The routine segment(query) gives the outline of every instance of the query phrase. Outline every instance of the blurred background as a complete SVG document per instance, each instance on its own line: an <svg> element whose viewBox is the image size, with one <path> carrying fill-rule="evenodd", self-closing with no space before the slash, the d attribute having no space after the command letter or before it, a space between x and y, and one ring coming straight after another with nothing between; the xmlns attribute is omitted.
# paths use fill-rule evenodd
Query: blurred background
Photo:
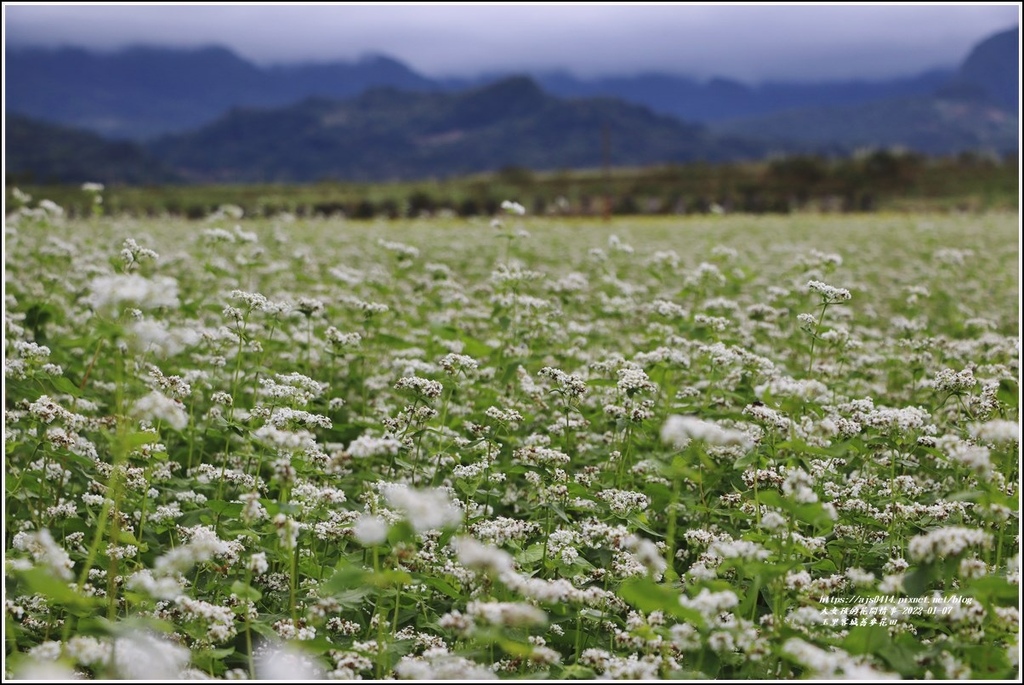
<svg viewBox="0 0 1024 685"><path fill-rule="evenodd" d="M871 207L872 193L856 186L880 178L883 186L913 182L914 174L937 163L1019 167L1020 3L904 5L351 5L48 5L8 3L4 5L5 181L7 185L100 182L116 186L260 184L442 183L485 173L492 182L533 195L541 211L594 211L614 192L618 211L683 211L715 205L757 211L786 210L816 197L849 209ZM486 212L497 197L465 188L445 198L422 189L417 211ZM647 169L651 192L615 190L625 170ZM719 184L687 190L687 177L717 175ZM410 211L406 197L387 212ZM590 191L568 181L592 178ZM357 211L338 198L336 211Z"/></svg>

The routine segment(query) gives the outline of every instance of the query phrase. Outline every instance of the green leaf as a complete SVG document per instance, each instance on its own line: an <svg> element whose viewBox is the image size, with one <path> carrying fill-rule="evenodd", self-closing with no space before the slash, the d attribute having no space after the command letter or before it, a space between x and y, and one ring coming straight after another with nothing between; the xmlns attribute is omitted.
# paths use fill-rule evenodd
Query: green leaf
<svg viewBox="0 0 1024 685"><path fill-rule="evenodd" d="M559 675L559 679L566 680L593 680L597 676L594 670L584 666L575 664L564 667Z"/></svg>
<svg viewBox="0 0 1024 685"><path fill-rule="evenodd" d="M241 503L221 501L222 500L212 500L205 503L207 507L216 514L223 518L233 519L238 517L241 513L244 505Z"/></svg>
<svg viewBox="0 0 1024 685"><path fill-rule="evenodd" d="M56 392L60 393L64 393L76 398L81 397L81 390L67 378L62 376L54 376L49 378L50 383Z"/></svg>
<svg viewBox="0 0 1024 685"><path fill-rule="evenodd" d="M364 578L365 582L376 587L381 588L403 587L413 583L413 578L409 573L403 570L391 569L387 569L374 572L367 572Z"/></svg>
<svg viewBox="0 0 1024 685"><path fill-rule="evenodd" d="M389 528L387 536L387 542L393 546L403 542L413 542L415 538L415 532L409 522L402 520L394 524Z"/></svg>
<svg viewBox="0 0 1024 685"><path fill-rule="evenodd" d="M924 595L937 577L940 575L940 569L935 565L927 564L911 571L905 574L903 581L903 586L908 595L912 597L919 597Z"/></svg>
<svg viewBox="0 0 1024 685"><path fill-rule="evenodd" d="M906 634L901 634L896 640L879 648L877 654L902 676L911 677L917 673L919 668L916 657L925 648L916 639Z"/></svg>
<svg viewBox="0 0 1024 685"><path fill-rule="evenodd" d="M209 648L192 651L192 662L195 667L205 670L209 670L213 668L216 663L235 653L235 647L228 647L226 648Z"/></svg>
<svg viewBox="0 0 1024 685"><path fill-rule="evenodd" d="M463 594L450 584L444 580L436 577L422 574L415 574L415 578L416 582L421 583L430 587L453 599L460 599Z"/></svg>
<svg viewBox="0 0 1024 685"><path fill-rule="evenodd" d="M123 437L123 446L129 451L146 444L158 443L159 437L156 433L150 432L134 432L128 434Z"/></svg>
<svg viewBox="0 0 1024 685"><path fill-rule="evenodd" d="M517 375L518 367L522 364L521 360L511 360L505 365L499 383L502 386L506 385Z"/></svg>
<svg viewBox="0 0 1024 685"><path fill-rule="evenodd" d="M759 454L755 451L751 451L734 461L733 467L738 470L742 470L754 464L759 459Z"/></svg>
<svg viewBox="0 0 1024 685"><path fill-rule="evenodd" d="M782 496L778 491L769 490L758 493L761 504L778 508L793 516L798 521L810 525L822 533L827 533L831 531L834 523L830 514L820 502L810 503L799 503Z"/></svg>
<svg viewBox="0 0 1024 685"><path fill-rule="evenodd" d="M1020 597L1019 587L1008 582L1005 577L988 575L972 580L963 588L963 594L971 596L984 603L993 603L999 605L1011 605Z"/></svg>
<svg viewBox="0 0 1024 685"><path fill-rule="evenodd" d="M245 583L235 580L231 586L231 592L241 599L257 602L263 597L261 591Z"/></svg>
<svg viewBox="0 0 1024 685"><path fill-rule="evenodd" d="M52 603L62 605L66 607L87 610L92 608L95 604L96 600L81 594L66 581L60 579L39 567L19 572L19 576L33 592L44 596Z"/></svg>
<svg viewBox="0 0 1024 685"><path fill-rule="evenodd" d="M536 543L515 555L515 560L523 567L529 567L540 561L544 555L544 545L541 543Z"/></svg>
<svg viewBox="0 0 1024 685"><path fill-rule="evenodd" d="M702 615L695 610L684 607L680 604L680 593L675 589L669 586L656 583L649 578L632 578L623 582L618 591L620 597L644 612L661 611L676 618L690 623L701 628L705 627Z"/></svg>
<svg viewBox="0 0 1024 685"><path fill-rule="evenodd" d="M848 652L855 655L864 654L873 654L890 644L891 639L887 628L880 626L864 626L852 628L842 643L842 647Z"/></svg>

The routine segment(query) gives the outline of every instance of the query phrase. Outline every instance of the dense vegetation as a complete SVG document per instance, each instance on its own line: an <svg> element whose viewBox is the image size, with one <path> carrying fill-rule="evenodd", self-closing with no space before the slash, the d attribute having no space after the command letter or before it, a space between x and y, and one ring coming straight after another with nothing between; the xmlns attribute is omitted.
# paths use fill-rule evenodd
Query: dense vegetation
<svg viewBox="0 0 1024 685"><path fill-rule="evenodd" d="M926 158L917 155L879 151L851 159L833 160L810 156L789 157L765 163L722 165L696 164L648 168L536 173L520 168L507 168L497 173L432 181L383 184L343 183L132 187L110 186L104 194L104 211L110 214L126 213L137 216L183 216L195 219L206 217L224 204L239 206L247 216L273 216L284 211L298 216L343 215L352 218L415 217L427 214L453 214L466 217L493 215L504 197L520 197L534 214L578 215L697 214L718 211L754 213L783 213L803 211L850 212L889 210L977 211L987 209L1017 209L1019 198L1019 159L966 155L950 158ZM39 186L29 183L19 186L33 196L51 198L75 216L93 214L93 195L75 186ZM8 202L15 208L18 204L9 193Z"/></svg>
<svg viewBox="0 0 1024 685"><path fill-rule="evenodd" d="M1019 677L1019 218L1015 212L969 215L749 216L592 219L536 218L508 200L494 221L246 218L229 206L200 222L101 216L70 220L57 205L19 195L23 204L5 223L5 678L248 678L829 679L1013 679Z"/></svg>

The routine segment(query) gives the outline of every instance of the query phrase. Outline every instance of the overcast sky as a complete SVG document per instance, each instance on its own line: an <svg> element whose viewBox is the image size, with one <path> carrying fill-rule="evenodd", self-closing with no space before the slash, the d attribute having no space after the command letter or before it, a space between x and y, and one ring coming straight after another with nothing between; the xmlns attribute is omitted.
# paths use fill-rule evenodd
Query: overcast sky
<svg viewBox="0 0 1024 685"><path fill-rule="evenodd" d="M563 69L583 77L653 70L698 77L723 76L751 83L767 80L807 81L840 78L871 79L914 74L929 68L954 66L980 40L994 32L1019 25L1020 3L903 5L631 4L550 4L404 5L398 4L176 5L161 4L96 6L5 3L3 12L7 45L74 46L108 50L136 44L189 47L219 44L258 64L356 59L367 54L389 54L426 76L469 76L488 71Z"/></svg>

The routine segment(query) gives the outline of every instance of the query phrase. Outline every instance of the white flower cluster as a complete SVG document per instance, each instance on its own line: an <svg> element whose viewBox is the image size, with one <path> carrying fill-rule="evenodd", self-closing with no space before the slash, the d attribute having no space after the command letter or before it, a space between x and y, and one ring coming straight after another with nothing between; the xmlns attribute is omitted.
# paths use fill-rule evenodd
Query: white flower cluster
<svg viewBox="0 0 1024 685"><path fill-rule="evenodd" d="M556 449L533 445L528 446L516 449L513 454L513 460L516 462L539 467L547 467L564 466L570 463L570 456Z"/></svg>
<svg viewBox="0 0 1024 685"><path fill-rule="evenodd" d="M579 662L598 671L602 680L659 680L662 667L662 660L660 656L650 654L640 657L635 653L625 657L616 656L605 650L597 648L587 648L580 656Z"/></svg>
<svg viewBox="0 0 1024 685"><path fill-rule="evenodd" d="M63 548L56 543L48 529L42 529L35 532L28 532L22 531L15 534L12 543L14 549L28 552L32 557L35 563L41 565L58 578L69 581L73 579L72 570L74 563Z"/></svg>
<svg viewBox="0 0 1024 685"><path fill-rule="evenodd" d="M466 373L477 369L479 365L477 361L468 355L453 353L449 353L440 359L438 363L441 368L449 375L455 375L460 372Z"/></svg>
<svg viewBox="0 0 1024 685"><path fill-rule="evenodd" d="M967 368L959 372L946 368L937 372L933 382L935 389L939 391L957 395L963 394L969 391L977 384L977 379L974 377L972 368Z"/></svg>
<svg viewBox="0 0 1024 685"><path fill-rule="evenodd" d="M720 613L738 605L738 599L735 593L729 590L713 592L703 587L696 597L690 598L684 594L679 596L679 602L683 607L696 610L707 620L711 620Z"/></svg>
<svg viewBox="0 0 1024 685"><path fill-rule="evenodd" d="M1020 424L1012 421L997 419L983 423L972 424L969 429L971 435L979 441L996 445L1007 445L1020 444Z"/></svg>
<svg viewBox="0 0 1024 685"><path fill-rule="evenodd" d="M466 613L475 620L497 626L516 627L524 627L544 624L547 619L546 613L535 605L519 602L485 601L472 601L467 606Z"/></svg>
<svg viewBox="0 0 1024 685"><path fill-rule="evenodd" d="M180 431L188 425L188 415L180 401L166 396L155 389L136 401L132 410L132 415L134 416L162 422L174 429Z"/></svg>
<svg viewBox="0 0 1024 685"><path fill-rule="evenodd" d="M297 647L284 642L276 643L262 645L255 660L256 674L257 680L275 680L300 681L321 680L325 678L325 669L311 656Z"/></svg>
<svg viewBox="0 0 1024 685"><path fill-rule="evenodd" d="M503 200L500 206L501 210L511 215L520 216L525 215L526 211L524 206L517 202L508 200Z"/></svg>
<svg viewBox="0 0 1024 685"><path fill-rule="evenodd" d="M710 445L723 446L738 446L745 450L749 450L754 445L749 435L737 430L723 428L716 424L691 416L671 415L664 423L661 430L661 441L684 449L693 439Z"/></svg>
<svg viewBox="0 0 1024 685"><path fill-rule="evenodd" d="M297 372L286 374L276 374L274 379L260 379L261 391L266 396L276 399L285 399L300 405L308 404L313 399L318 397L328 388L328 384L317 381Z"/></svg>
<svg viewBox="0 0 1024 685"><path fill-rule="evenodd" d="M179 304L177 279L165 276L157 276L151 279L137 274L120 274L93 278L89 285L90 294L83 300L97 311L111 312L120 305L130 305L139 309L176 308Z"/></svg>
<svg viewBox="0 0 1024 685"><path fill-rule="evenodd" d="M387 521L380 517L375 515L362 515L352 524L352 532L355 539L362 545L366 547L371 547L382 543L386 540L389 528Z"/></svg>
<svg viewBox="0 0 1024 685"><path fill-rule="evenodd" d="M418 257L420 253L418 248L396 241L388 241L380 238L377 243L379 246L397 255L399 259L414 259Z"/></svg>
<svg viewBox="0 0 1024 685"><path fill-rule="evenodd" d="M560 370L553 367L544 367L538 373L538 375L550 378L556 382L559 387L559 391L572 398L578 398L583 396L587 391L586 384L582 377L576 374L568 374Z"/></svg>
<svg viewBox="0 0 1024 685"><path fill-rule="evenodd" d="M437 398L441 396L443 389L442 385L439 381L430 380L415 376L401 377L395 384L394 388L398 390L410 390L426 398L431 399Z"/></svg>
<svg viewBox="0 0 1024 685"><path fill-rule="evenodd" d="M352 347L357 347L360 343L363 337L357 332L343 333L334 326L330 326L324 333L326 340L334 346L339 348Z"/></svg>
<svg viewBox="0 0 1024 685"><path fill-rule="evenodd" d="M392 456L397 455L403 445L399 440L392 438L375 437L366 435L361 435L350 443L346 451L351 457L363 459L379 456Z"/></svg>
<svg viewBox="0 0 1024 685"><path fill-rule="evenodd" d="M814 280L810 280L807 284L807 288L814 292L817 292L821 297L822 304L839 304L850 300L852 296L849 290L832 286L820 281Z"/></svg>
<svg viewBox="0 0 1024 685"><path fill-rule="evenodd" d="M894 436L906 436L913 432L921 431L927 433L932 432L930 427L927 423L930 419L929 412L919 407L912 406L899 409L894 409L882 407L872 410L863 416L862 422L867 426L875 428L887 435Z"/></svg>
<svg viewBox="0 0 1024 685"><path fill-rule="evenodd" d="M270 424L266 424L254 431L253 435L257 440L281 450L292 451L300 451L315 445L315 439L312 433L304 430L293 431L281 430Z"/></svg>
<svg viewBox="0 0 1024 685"><path fill-rule="evenodd" d="M936 440L936 447L944 453L951 462L965 466L984 478L991 476L993 469L989 448L981 445L974 445L953 435L942 437Z"/></svg>
<svg viewBox="0 0 1024 685"><path fill-rule="evenodd" d="M421 532L458 526L462 521L462 510L452 502L446 490L438 488L434 489L415 489L403 484L380 483L379 488L390 506L404 513L408 521L416 532Z"/></svg>
<svg viewBox="0 0 1024 685"><path fill-rule="evenodd" d="M508 425L517 424L523 421L523 416L517 411L513 409L502 409L498 407L492 406L485 411L487 417L499 423Z"/></svg>
<svg viewBox="0 0 1024 685"><path fill-rule="evenodd" d="M328 429L332 428L332 422L328 417L300 410L293 409L285 407L277 407L273 411L267 422L278 428L284 428L290 424L299 424L308 427L317 427Z"/></svg>
<svg viewBox="0 0 1024 685"><path fill-rule="evenodd" d="M777 431L783 435L788 434L793 425L791 420L786 417L780 412L762 404L749 404L743 410L744 414L750 416L758 423L772 430Z"/></svg>
<svg viewBox="0 0 1024 685"><path fill-rule="evenodd" d="M498 679L497 675L490 669L460 656L450 653L444 646L425 650L420 656L404 656L394 667L395 674L401 679L438 681L461 680L469 681Z"/></svg>
<svg viewBox="0 0 1024 685"><path fill-rule="evenodd" d="M453 538L450 544L456 552L459 563L472 570L498 575L508 572L514 572L514 565L513 558L506 552L495 547L483 544L468 536Z"/></svg>
<svg viewBox="0 0 1024 685"><path fill-rule="evenodd" d="M179 528L179 532L186 543L168 551L156 559L153 570L156 577L169 576L187 572L194 564L208 561L216 557L233 563L237 560L240 549L240 544L221 540L211 527L198 525L190 528Z"/></svg>
<svg viewBox="0 0 1024 685"><path fill-rule="evenodd" d="M127 269L145 260L155 261L159 259L159 255L154 251L147 248L142 248L133 238L129 238L124 241L122 249L119 256Z"/></svg>
<svg viewBox="0 0 1024 685"><path fill-rule="evenodd" d="M908 551L911 558L916 561L928 563L936 560L958 555L970 548L980 547L984 548L990 546L992 538L991 534L979 529L974 529L958 526L949 526L936 529L924 534L913 537L908 544Z"/></svg>
<svg viewBox="0 0 1024 685"><path fill-rule="evenodd" d="M641 368L630 366L631 367L620 368L617 372L618 377L617 388L631 397L638 392L657 392L657 387L654 383L650 381L648 376Z"/></svg>
<svg viewBox="0 0 1024 685"><path fill-rule="evenodd" d="M812 677L825 679L838 678L853 680L891 680L898 679L898 675L880 671L864 661L856 659L841 649L834 648L829 652L798 638L787 639L781 650L809 669Z"/></svg>
<svg viewBox="0 0 1024 685"><path fill-rule="evenodd" d="M176 598L175 605L188 619L202 622L206 627L206 639L213 644L222 644L232 639L236 634L236 629L234 625L234 614L230 607L224 606L218 606L202 600L197 600L184 595Z"/></svg>
<svg viewBox="0 0 1024 685"><path fill-rule="evenodd" d="M540 530L540 524L519 519L499 516L492 519L484 520L473 523L469 528L471 533L486 542L499 546L511 541L521 542L530 536L537 534Z"/></svg>
<svg viewBox="0 0 1024 685"><path fill-rule="evenodd" d="M647 495L637 492L614 489L606 489L598 492L597 497L608 504L610 508L616 515L624 517L647 509L650 504L650 499Z"/></svg>

